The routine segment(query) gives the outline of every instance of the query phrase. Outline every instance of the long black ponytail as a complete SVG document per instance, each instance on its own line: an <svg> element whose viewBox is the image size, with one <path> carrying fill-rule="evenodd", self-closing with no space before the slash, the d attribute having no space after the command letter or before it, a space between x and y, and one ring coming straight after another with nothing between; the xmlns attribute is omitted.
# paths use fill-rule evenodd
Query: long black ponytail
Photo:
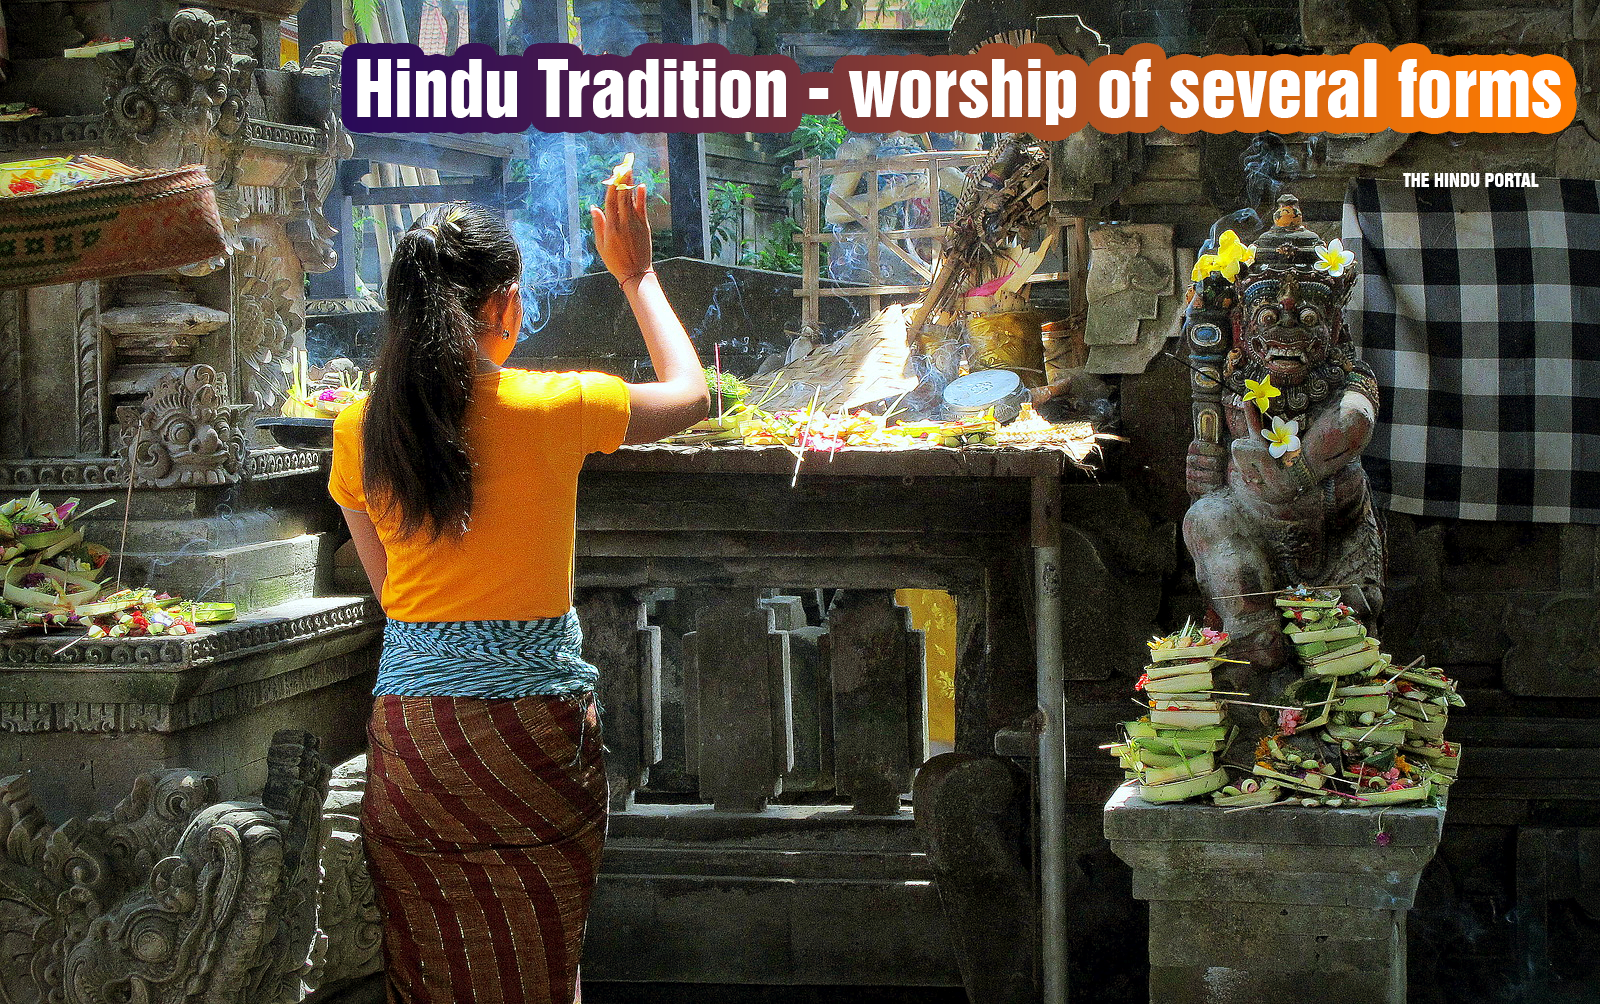
<svg viewBox="0 0 1600 1004"><path fill-rule="evenodd" d="M377 359L377 369L363 424L363 478L368 498L382 509L398 508L401 537L425 531L430 539L459 536L469 521L473 503L473 482L464 429L479 354L477 339L483 328L477 316L490 296L511 286L521 275L521 255L506 224L483 206L453 202L424 213L399 240L385 286L389 329Z"/></svg>

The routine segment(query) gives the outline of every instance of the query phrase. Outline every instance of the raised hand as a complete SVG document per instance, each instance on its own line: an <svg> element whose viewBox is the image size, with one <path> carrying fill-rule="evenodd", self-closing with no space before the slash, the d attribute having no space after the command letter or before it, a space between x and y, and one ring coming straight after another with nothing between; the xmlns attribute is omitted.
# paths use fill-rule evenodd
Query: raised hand
<svg viewBox="0 0 1600 1004"><path fill-rule="evenodd" d="M616 183L605 185L605 208L591 207L596 249L609 271L622 283L641 277L651 269L652 255L651 232L646 213L646 186L632 184L632 171L630 167Z"/></svg>

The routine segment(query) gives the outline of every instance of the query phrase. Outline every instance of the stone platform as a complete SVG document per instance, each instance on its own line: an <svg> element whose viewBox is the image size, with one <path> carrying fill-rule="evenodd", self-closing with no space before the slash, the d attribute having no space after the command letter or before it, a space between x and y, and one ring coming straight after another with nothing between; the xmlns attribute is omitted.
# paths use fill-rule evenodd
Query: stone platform
<svg viewBox="0 0 1600 1004"><path fill-rule="evenodd" d="M1277 806L1234 812L1199 804L1156 805L1143 800L1132 783L1120 787L1104 808L1104 831L1115 853L1134 869L1133 895L1150 903L1150 1001L1165 1004L1295 1004L1308 1000L1357 1000L1379 1004L1404 1004L1406 997L1406 915L1414 900L1422 870L1434 854L1443 830L1445 808L1338 809Z"/></svg>
<svg viewBox="0 0 1600 1004"><path fill-rule="evenodd" d="M54 818L89 815L118 803L141 773L162 768L187 768L213 775L223 799L260 791L266 779L265 753L277 729L300 728L318 737L323 755L335 762L361 751L382 626L382 612L371 599L332 597L295 600L249 614L240 620L183 637L87 640L80 633L18 636L0 642L0 777L26 773L40 808Z"/></svg>
<svg viewBox="0 0 1600 1004"><path fill-rule="evenodd" d="M611 816L603 863L589 922L583 969L585 980L639 983L834 985L841 1000L850 998L841 985L955 987L962 982L933 883L933 871L909 811L874 816L851 811L850 806L771 806L761 813L724 813L704 805L638 805Z"/></svg>

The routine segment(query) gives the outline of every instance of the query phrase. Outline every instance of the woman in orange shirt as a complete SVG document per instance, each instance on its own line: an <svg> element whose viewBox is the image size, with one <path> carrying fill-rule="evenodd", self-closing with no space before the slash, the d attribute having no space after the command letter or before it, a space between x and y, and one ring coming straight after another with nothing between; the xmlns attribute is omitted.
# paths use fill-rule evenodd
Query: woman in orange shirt
<svg viewBox="0 0 1600 1004"><path fill-rule="evenodd" d="M457 202L425 213L399 241L386 286L390 324L369 400L337 418L330 492L343 508L360 558L388 616L369 732L369 774L362 829L385 926L384 958L391 1000L409 1004L566 1004L576 999L579 954L604 833L607 796L594 691L598 669L583 661L572 586L577 477L585 455L675 434L706 415L709 401L700 361L651 269L644 187L629 187L631 174L606 190L605 210L593 209L597 249L629 300L659 379L631 385L603 373L533 373L504 367L521 326L520 253L504 223L482 207Z"/></svg>

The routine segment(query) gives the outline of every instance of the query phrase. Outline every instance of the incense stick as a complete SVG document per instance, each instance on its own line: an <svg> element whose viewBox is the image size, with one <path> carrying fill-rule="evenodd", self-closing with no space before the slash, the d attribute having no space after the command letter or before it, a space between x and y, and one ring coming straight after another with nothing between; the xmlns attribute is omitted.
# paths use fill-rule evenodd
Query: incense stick
<svg viewBox="0 0 1600 1004"><path fill-rule="evenodd" d="M812 422L814 418L816 405L820 392L820 386L814 390L812 402L807 411L807 418L804 429L799 439L794 472L791 481L791 489L796 486L806 446L806 441L809 436Z"/></svg>
<svg viewBox="0 0 1600 1004"><path fill-rule="evenodd" d="M720 418L723 413L722 388L722 373L720 365L720 342L713 342L715 372L717 385L717 414Z"/></svg>
<svg viewBox="0 0 1600 1004"><path fill-rule="evenodd" d="M134 482L135 465L140 430L136 427L127 453L128 481L124 515L121 528L121 537L118 552L117 569L113 584L120 586L122 578L123 560L126 550L127 532Z"/></svg>
<svg viewBox="0 0 1600 1004"><path fill-rule="evenodd" d="M80 642L88 638L88 634L86 633L74 639L65 645L53 652L51 655L58 656Z"/></svg>

